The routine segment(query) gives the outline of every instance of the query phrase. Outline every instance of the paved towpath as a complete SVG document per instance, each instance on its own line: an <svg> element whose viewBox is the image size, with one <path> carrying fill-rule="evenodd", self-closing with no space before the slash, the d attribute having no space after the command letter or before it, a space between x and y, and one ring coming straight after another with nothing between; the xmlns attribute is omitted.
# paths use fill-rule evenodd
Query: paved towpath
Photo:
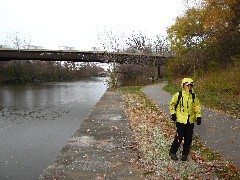
<svg viewBox="0 0 240 180"><path fill-rule="evenodd" d="M43 172L38 179L41 180L51 180L55 179L60 180L94 180L111 179L115 180L120 179L139 180L143 179L140 172L133 166L134 162L137 158L137 152L135 149L135 143L133 134L129 127L129 122L123 107L124 104L121 93L106 91L106 92L95 106L87 117L69 140L62 150L47 168Z"/></svg>
<svg viewBox="0 0 240 180"><path fill-rule="evenodd" d="M202 120L202 124L199 126L195 125L195 132L199 137L202 143L211 149L217 152L230 161L238 165L238 169L240 169L240 120L227 115L224 113L216 111L203 107L202 110L203 119ZM160 107L165 114L170 117L169 106L170 101L172 97L172 95L162 89L167 83L163 82L158 84L147 86L142 89L142 92L150 98L156 101L160 106Z"/></svg>

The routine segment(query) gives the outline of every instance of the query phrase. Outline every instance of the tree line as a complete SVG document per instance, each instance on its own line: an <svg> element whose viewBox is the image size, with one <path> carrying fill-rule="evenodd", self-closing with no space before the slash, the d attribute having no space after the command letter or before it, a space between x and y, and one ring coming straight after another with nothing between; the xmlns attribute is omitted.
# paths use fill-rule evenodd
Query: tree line
<svg viewBox="0 0 240 180"><path fill-rule="evenodd" d="M98 66L94 63L78 63L70 62L48 61L41 61L35 60L33 61L26 60L22 61L12 61L0 62L0 83L30 83L39 82L56 81L60 81L77 80L83 78L96 77L106 70L102 69L104 68Z"/></svg>
<svg viewBox="0 0 240 180"><path fill-rule="evenodd" d="M192 1L193 6L189 7L181 16L177 17L175 23L168 30L168 39L170 40L171 48L174 53L174 58L169 63L168 69L173 77L189 74L189 72L194 72L190 75L195 76L203 75L205 72L222 68L226 68L236 63L238 63L240 54L240 0L204 0L198 1Z"/></svg>

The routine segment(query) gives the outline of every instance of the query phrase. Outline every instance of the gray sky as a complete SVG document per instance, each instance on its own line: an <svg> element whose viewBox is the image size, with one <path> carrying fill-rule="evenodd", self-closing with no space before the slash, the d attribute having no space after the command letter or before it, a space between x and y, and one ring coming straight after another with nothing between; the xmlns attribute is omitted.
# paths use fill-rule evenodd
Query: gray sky
<svg viewBox="0 0 240 180"><path fill-rule="evenodd" d="M133 31L137 32L141 32L151 38L153 38L158 34L165 35L167 27L173 24L176 17L182 13L184 8L181 0L123 0L119 1L113 0L0 0L0 44L6 44L7 34L12 34L15 32L19 32L20 36L31 39L31 44L50 49L59 49L59 46L69 46L74 47L79 50L91 50L91 47L96 47L96 44L99 34L104 31L114 30L117 29L130 35Z"/></svg>

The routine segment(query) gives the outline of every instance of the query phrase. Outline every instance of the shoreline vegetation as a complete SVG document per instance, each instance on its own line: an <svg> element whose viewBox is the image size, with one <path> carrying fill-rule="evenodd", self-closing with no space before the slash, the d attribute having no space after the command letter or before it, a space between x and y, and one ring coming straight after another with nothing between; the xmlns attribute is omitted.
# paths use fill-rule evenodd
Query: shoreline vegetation
<svg viewBox="0 0 240 180"><path fill-rule="evenodd" d="M34 60L36 61L23 60L25 61L9 61L5 62L0 60L0 84L14 84L39 83L44 82L63 81L78 80L83 78L98 77L104 77L108 76L108 72L107 72L101 67L94 63L82 63L66 62L44 61L40 61Z"/></svg>
<svg viewBox="0 0 240 180"><path fill-rule="evenodd" d="M220 69L210 72L206 73L205 77L197 77L193 78L195 82L194 86L194 90L197 94L200 99L203 106L217 110L222 111L236 118L240 119L240 66L239 62L237 66L237 64L229 68L224 69ZM177 78L174 80L169 80L168 85L164 87L164 90L173 94L180 90L180 86L181 78Z"/></svg>
<svg viewBox="0 0 240 180"><path fill-rule="evenodd" d="M142 173L145 176L150 179L190 179L216 179L220 178L227 179L238 179L240 176L237 166L231 163L222 157L217 153L209 149L200 142L197 136L194 137L189 160L185 162L178 161L174 163L170 158L168 152L172 139L175 134L175 126L172 124L170 119L166 117L157 103L149 99L140 91L141 87L128 87L116 89L116 90L124 93L125 109L130 121L130 126L135 136L136 144L135 150L137 148L139 159L134 164Z"/></svg>

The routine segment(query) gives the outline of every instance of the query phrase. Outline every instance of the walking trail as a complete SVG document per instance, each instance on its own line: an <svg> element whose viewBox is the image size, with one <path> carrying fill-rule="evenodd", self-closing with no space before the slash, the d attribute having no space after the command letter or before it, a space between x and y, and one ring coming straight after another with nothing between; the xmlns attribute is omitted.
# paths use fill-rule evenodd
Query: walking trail
<svg viewBox="0 0 240 180"><path fill-rule="evenodd" d="M212 150L219 153L221 155L231 162L232 162L238 166L238 169L240 169L240 155L239 151L240 147L240 120L232 117L222 112L217 111L209 109L205 107L202 107L202 124L199 126L195 125L194 130L200 139L202 143ZM148 97L158 103L162 110L166 115L170 117L169 106L172 96L171 94L167 92L162 89L168 82L163 82L158 84L147 86L142 88L142 92Z"/></svg>

